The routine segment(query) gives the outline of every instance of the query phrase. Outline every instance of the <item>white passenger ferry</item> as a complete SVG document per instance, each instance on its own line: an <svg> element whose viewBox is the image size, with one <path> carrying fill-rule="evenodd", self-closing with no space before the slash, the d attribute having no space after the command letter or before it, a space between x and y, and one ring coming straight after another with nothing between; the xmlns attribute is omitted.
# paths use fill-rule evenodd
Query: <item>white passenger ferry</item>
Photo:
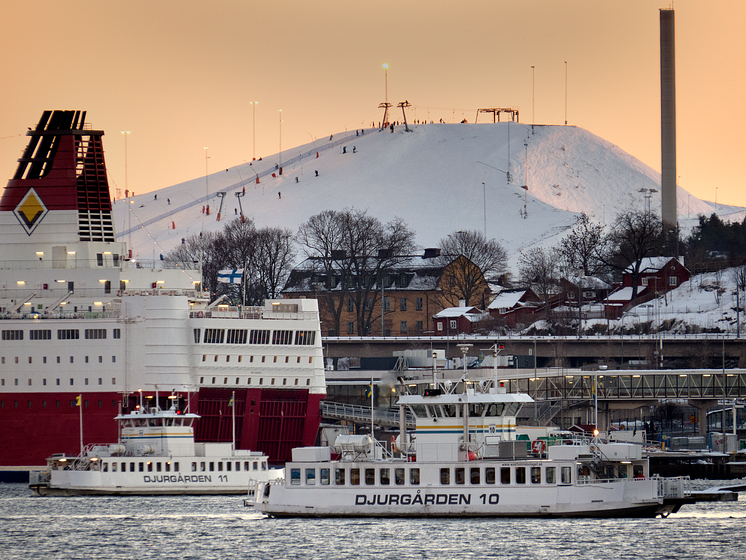
<svg viewBox="0 0 746 560"><path fill-rule="evenodd" d="M192 424L200 416L189 413L182 413L174 405L170 410L142 407L129 413L117 416L121 435L119 443L106 445L87 445L80 455L56 454L47 459L47 470L30 472L30 488L39 496L104 495L221 494L244 494L250 480L268 481L281 476L283 471L269 468L267 456L259 452L236 450L231 443L195 443Z"/></svg>
<svg viewBox="0 0 746 560"><path fill-rule="evenodd" d="M467 381L465 377L456 384L432 383L415 394L403 393L399 400L400 434L391 452L367 436L338 436L334 448L320 447L293 449L293 461L285 464L285 479L253 485L248 501L267 516L346 517L496 517L500 516L553 517L622 517L665 516L691 501L685 496L683 479L652 478L640 445L591 441L545 447L541 443L528 450L526 442L515 440L515 420L520 407L533 400L526 394L509 394L493 380ZM408 414L416 420L416 433L409 439L405 431Z"/></svg>

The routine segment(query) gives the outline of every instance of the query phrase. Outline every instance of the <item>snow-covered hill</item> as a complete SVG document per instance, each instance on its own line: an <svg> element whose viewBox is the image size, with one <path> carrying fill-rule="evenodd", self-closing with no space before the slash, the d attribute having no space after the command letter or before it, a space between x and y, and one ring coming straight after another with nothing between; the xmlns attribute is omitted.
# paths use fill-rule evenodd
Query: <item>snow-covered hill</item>
<svg viewBox="0 0 746 560"><path fill-rule="evenodd" d="M283 226L294 230L311 216L326 209L361 208L385 223L399 215L416 233L417 243L424 247L436 246L441 238L456 230L480 230L504 244L513 265L520 251L536 245L548 246L556 243L574 223L577 213L585 212L597 221L609 224L619 212L632 208L660 208L660 174L616 146L580 128L569 126L533 126L517 123L482 124L437 124L397 126L394 132L374 129L348 131L282 152L274 157L219 170L194 180L123 200L120 193L114 207L115 228L140 259L157 258L191 234L218 230L239 212L238 192L246 194L239 199L244 213L260 226ZM699 199L678 188L678 210L683 231L696 224L698 214L716 211L715 204ZM746 214L745 208L717 206L717 213L727 220L742 220ZM217 218L220 199L217 192L225 192L220 223ZM210 216L201 210L209 204Z"/></svg>

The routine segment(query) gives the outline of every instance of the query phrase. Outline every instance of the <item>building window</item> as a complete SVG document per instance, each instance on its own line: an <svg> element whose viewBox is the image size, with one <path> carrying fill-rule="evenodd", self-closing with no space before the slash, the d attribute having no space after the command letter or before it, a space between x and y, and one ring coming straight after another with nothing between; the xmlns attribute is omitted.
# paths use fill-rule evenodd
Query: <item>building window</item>
<svg viewBox="0 0 746 560"><path fill-rule="evenodd" d="M405 298L401 298L400 301L400 311L406 311L407 309L407 299Z"/></svg>
<svg viewBox="0 0 746 560"><path fill-rule="evenodd" d="M350 334L354 334L354 323L353 321L349 321L348 323L347 321L347 333Z"/></svg>
<svg viewBox="0 0 746 560"><path fill-rule="evenodd" d="M416 310L418 311L422 311L423 309L423 298L421 297L417 297L416 300Z"/></svg>
<svg viewBox="0 0 746 560"><path fill-rule="evenodd" d="M676 287L678 284L678 277L673 276L668 278L669 282L668 281L669 286Z"/></svg>
<svg viewBox="0 0 746 560"><path fill-rule="evenodd" d="M354 302L350 297L347 301L347 312L354 312Z"/></svg>
<svg viewBox="0 0 746 560"><path fill-rule="evenodd" d="M416 321L416 330L419 334L420 333L423 331L423 321Z"/></svg>
<svg viewBox="0 0 746 560"><path fill-rule="evenodd" d="M389 297L384 297L384 311L389 311L391 310L390 299Z"/></svg>
<svg viewBox="0 0 746 560"><path fill-rule="evenodd" d="M403 333L407 333L407 321L401 321L400 324L400 332Z"/></svg>
<svg viewBox="0 0 746 560"><path fill-rule="evenodd" d="M457 329L457 321L455 320L450 320L449 325L450 329Z"/></svg>

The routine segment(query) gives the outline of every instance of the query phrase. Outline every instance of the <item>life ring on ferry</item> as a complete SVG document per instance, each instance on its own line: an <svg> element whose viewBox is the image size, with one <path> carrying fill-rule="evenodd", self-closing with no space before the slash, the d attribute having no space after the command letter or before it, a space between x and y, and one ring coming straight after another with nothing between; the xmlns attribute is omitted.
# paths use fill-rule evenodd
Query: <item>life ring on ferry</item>
<svg viewBox="0 0 746 560"><path fill-rule="evenodd" d="M198 318L203 318L203 313L204 312L200 311L196 313Z"/></svg>
<svg viewBox="0 0 746 560"><path fill-rule="evenodd" d="M546 444L544 440L534 440L531 445L532 451L533 453L540 454L544 452L545 450Z"/></svg>
<svg viewBox="0 0 746 560"><path fill-rule="evenodd" d="M398 447L396 443L396 438L392 434L391 439L391 444L392 452L396 452L395 453L399 451Z"/></svg>

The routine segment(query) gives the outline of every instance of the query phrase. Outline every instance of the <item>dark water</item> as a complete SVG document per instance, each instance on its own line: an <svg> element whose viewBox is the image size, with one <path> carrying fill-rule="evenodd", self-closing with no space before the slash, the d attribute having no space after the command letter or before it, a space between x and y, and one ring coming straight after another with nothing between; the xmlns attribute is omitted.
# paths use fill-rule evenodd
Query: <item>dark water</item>
<svg viewBox="0 0 746 560"><path fill-rule="evenodd" d="M173 559L360 559L374 558L425 559L497 558L530 559L587 558L595 560L614 560L638 558L704 559L708 560L746 558L746 495L739 502L694 504L665 519L621 520L527 520L523 519L441 520L270 520L243 507L243 497L102 497L34 498L24 484L0 484L0 559L42 558Z"/></svg>

